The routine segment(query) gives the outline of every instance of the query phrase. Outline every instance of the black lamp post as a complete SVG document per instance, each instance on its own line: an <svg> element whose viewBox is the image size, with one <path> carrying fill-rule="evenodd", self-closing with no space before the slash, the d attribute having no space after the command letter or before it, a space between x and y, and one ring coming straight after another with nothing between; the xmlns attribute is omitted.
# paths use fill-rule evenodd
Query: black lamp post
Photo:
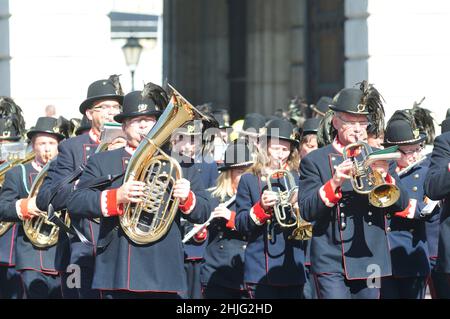
<svg viewBox="0 0 450 319"><path fill-rule="evenodd" d="M134 73L136 69L139 62L140 55L142 51L143 47L140 44L138 39L133 37L128 37L126 43L122 48L125 57L126 63L129 68L131 73L132 87L132 91L134 91Z"/></svg>

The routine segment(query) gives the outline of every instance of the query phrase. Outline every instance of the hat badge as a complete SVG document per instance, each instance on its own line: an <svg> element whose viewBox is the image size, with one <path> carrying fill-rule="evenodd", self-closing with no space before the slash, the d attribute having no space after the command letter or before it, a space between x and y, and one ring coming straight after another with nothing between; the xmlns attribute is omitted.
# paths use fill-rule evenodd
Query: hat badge
<svg viewBox="0 0 450 319"><path fill-rule="evenodd" d="M358 104L357 108L358 112L359 113L363 113L365 110L365 105L361 104Z"/></svg>
<svg viewBox="0 0 450 319"><path fill-rule="evenodd" d="M60 128L58 126L54 126L56 127L53 127L53 132L59 134L60 132Z"/></svg>
<svg viewBox="0 0 450 319"><path fill-rule="evenodd" d="M193 125L188 125L187 128L187 132L190 133L194 133L195 131L195 126Z"/></svg>
<svg viewBox="0 0 450 319"><path fill-rule="evenodd" d="M148 104L139 104L138 106L138 110L139 112L143 112L146 111L148 106L146 105Z"/></svg>
<svg viewBox="0 0 450 319"><path fill-rule="evenodd" d="M107 85L107 81L103 81L102 84L103 86Z"/></svg>
<svg viewBox="0 0 450 319"><path fill-rule="evenodd" d="M417 139L418 138L420 134L418 129L414 129L416 130L413 130L414 139Z"/></svg>
<svg viewBox="0 0 450 319"><path fill-rule="evenodd" d="M290 135L290 139L294 140L295 138L296 140L296 136L295 133L293 133Z"/></svg>
<svg viewBox="0 0 450 319"><path fill-rule="evenodd" d="M10 137L11 136L11 132L9 130L5 130L3 133L3 137Z"/></svg>

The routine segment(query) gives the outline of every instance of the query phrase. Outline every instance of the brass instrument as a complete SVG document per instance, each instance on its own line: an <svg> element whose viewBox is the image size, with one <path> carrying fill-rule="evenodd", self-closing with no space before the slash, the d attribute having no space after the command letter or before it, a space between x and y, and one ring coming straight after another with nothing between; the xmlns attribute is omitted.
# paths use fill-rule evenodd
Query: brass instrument
<svg viewBox="0 0 450 319"><path fill-rule="evenodd" d="M396 160L400 158L401 154L397 152L378 152L378 154L373 154L371 147L366 143L362 141L358 141L358 142L350 144L344 147L343 154L344 161L348 158L348 154L352 151L359 150L363 161L357 161L356 157L352 157L354 167L353 169L351 183L355 192L362 194L367 194L370 204L376 207L383 208L393 205L400 198L400 189L395 185L386 183L380 173L372 170L370 166L375 162L381 160L383 161Z"/></svg>
<svg viewBox="0 0 450 319"><path fill-rule="evenodd" d="M274 191L274 189L270 176L282 176L284 181L285 190L277 190L278 201L274 208L274 215L277 222L281 227L286 228L296 227L288 239L301 240L307 240L312 238L312 224L301 218L298 203L292 204L293 196L298 195L298 187L295 183L294 177L290 171L283 169L277 169L270 174L267 178L268 191Z"/></svg>
<svg viewBox="0 0 450 319"><path fill-rule="evenodd" d="M8 171L17 165L23 164L27 164L33 160L35 156L35 152L28 152L25 157L25 158L20 159L18 158L14 158L7 161L0 165L0 187L2 187L4 182L5 176ZM1 236L9 230L14 224L14 222L5 222L1 221L0 224L0 236Z"/></svg>
<svg viewBox="0 0 450 319"><path fill-rule="evenodd" d="M29 239L32 244L37 247L42 248L51 247L57 243L59 231L59 227L52 222L48 221L48 216L46 212L42 212L40 216L27 220L23 221L23 227L25 234ZM32 184L28 198L31 198L37 196L38 191L46 176L50 163L50 162L45 165L41 171L37 176ZM65 216L65 223L69 228L70 222L68 213ZM59 217L61 216L61 212L54 212Z"/></svg>
<svg viewBox="0 0 450 319"><path fill-rule="evenodd" d="M202 114L174 89L171 87L172 95L169 103L157 122L137 148L130 160L124 178L124 183L132 179L145 182L146 186L144 191L146 195L144 201L140 203L129 203L124 206L124 214L119 217L122 229L131 240L138 244L147 244L157 241L167 233L178 210L179 200L172 197L172 191L175 181L182 178L182 172L180 164L160 149L169 141L173 132L190 121L207 118Z"/></svg>

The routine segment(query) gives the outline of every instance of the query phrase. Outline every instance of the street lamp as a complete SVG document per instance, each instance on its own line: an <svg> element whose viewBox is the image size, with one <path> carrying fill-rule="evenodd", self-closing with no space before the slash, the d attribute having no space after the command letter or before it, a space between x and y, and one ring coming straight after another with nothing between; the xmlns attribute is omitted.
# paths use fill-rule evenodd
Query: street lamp
<svg viewBox="0 0 450 319"><path fill-rule="evenodd" d="M129 68L131 73L132 87L132 91L134 91L134 73L136 69L139 62L140 55L142 51L143 47L140 44L138 39L133 37L128 37L126 43L122 48L125 57L126 63Z"/></svg>

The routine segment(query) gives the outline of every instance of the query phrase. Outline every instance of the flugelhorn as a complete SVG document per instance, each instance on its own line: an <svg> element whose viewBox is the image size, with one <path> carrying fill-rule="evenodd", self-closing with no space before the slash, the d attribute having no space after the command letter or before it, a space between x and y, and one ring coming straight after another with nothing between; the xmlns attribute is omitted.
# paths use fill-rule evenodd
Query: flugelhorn
<svg viewBox="0 0 450 319"><path fill-rule="evenodd" d="M278 169L271 172L267 178L268 190L277 192L277 202L273 208L274 212L274 217L279 225L284 228L290 228L295 227L295 228L289 238L295 240L309 240L312 236L312 224L306 221L300 216L300 212L297 201L298 191L298 187L291 172L284 169ZM278 178L282 177L283 183L284 185L276 190L275 191L271 180L271 176L275 176ZM295 200L294 205L292 202Z"/></svg>
<svg viewBox="0 0 450 319"><path fill-rule="evenodd" d="M350 181L355 192L368 195L368 198L371 205L381 208L388 207L394 204L400 198L400 189L395 185L386 183L384 179L380 173L372 170L371 165L377 161L383 161L396 160L400 158L401 154L397 152L393 152L395 147L379 151L374 153L371 148L366 142L358 141L358 142L350 144L344 147L343 152L343 157L344 161L351 157L353 164L352 178ZM350 153L358 154L355 156L349 156ZM357 160L358 155L362 160Z"/></svg>

